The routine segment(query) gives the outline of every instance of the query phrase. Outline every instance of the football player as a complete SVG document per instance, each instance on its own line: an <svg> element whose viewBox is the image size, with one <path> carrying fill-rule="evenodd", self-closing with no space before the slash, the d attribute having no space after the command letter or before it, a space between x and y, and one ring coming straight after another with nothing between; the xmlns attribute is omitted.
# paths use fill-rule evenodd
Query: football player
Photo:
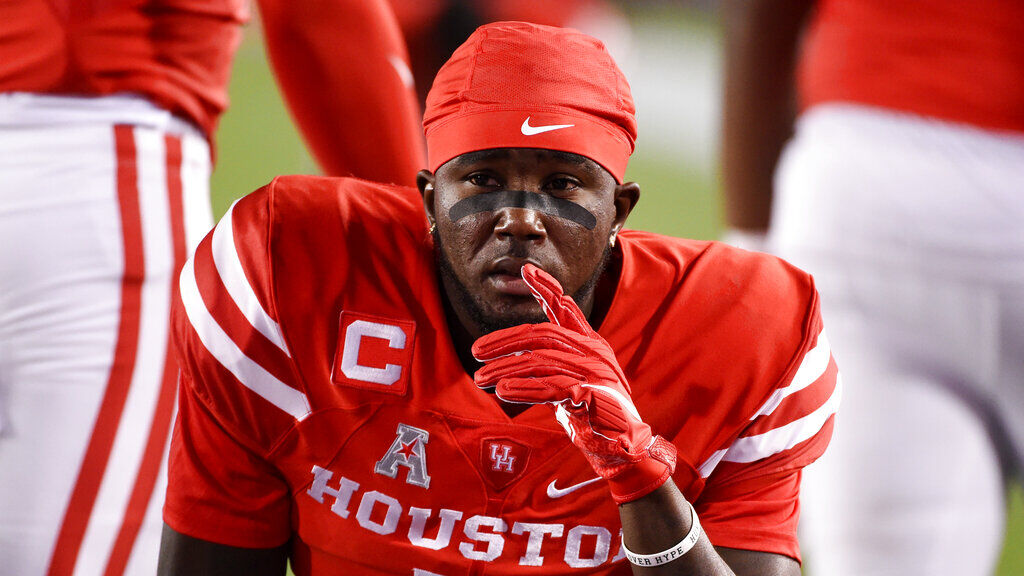
<svg viewBox="0 0 1024 576"><path fill-rule="evenodd" d="M226 103L230 64L248 14L246 0L157 0L142 2L83 0L13 0L0 3L0 572L28 576L47 574L153 574L156 568L164 491L161 474L174 412L177 367L169 358L169 314L179 269L212 224L209 193L212 139ZM313 4L260 0L262 30L284 94L316 158L329 173L411 184L423 157L417 105L408 78L405 50L386 1L335 0Z"/></svg>
<svg viewBox="0 0 1024 576"><path fill-rule="evenodd" d="M841 389L810 276L775 258L734 249L718 243L683 240L623 229L641 191L623 176L637 136L633 102L627 81L599 41L569 29L506 21L480 27L440 70L430 93L424 120L429 169L417 173L421 203L405 188L348 179L282 177L236 203L183 269L173 331L182 367L179 414L172 443L160 574L234 573L282 575L288 560L298 575L382 573L422 575L563 573L800 574L797 529L800 470L826 450Z"/></svg>
<svg viewBox="0 0 1024 576"><path fill-rule="evenodd" d="M1000 551L1005 515L1004 478L1019 478L1024 452L1024 237L1024 74L1024 3L1004 0L905 2L879 0L726 1L726 78L723 170L730 223L749 241L767 235L767 248L813 273L821 290L824 313L850 384L844 417L829 455L805 477L806 539L814 573L841 576L918 574L980 576L992 573Z"/></svg>

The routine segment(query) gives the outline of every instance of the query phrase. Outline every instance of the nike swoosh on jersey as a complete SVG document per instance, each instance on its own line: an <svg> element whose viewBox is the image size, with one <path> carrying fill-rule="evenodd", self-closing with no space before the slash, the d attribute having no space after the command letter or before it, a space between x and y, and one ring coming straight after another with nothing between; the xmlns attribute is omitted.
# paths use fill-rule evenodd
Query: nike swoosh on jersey
<svg viewBox="0 0 1024 576"><path fill-rule="evenodd" d="M589 480L572 485L566 488L557 488L556 485L557 480L553 480L547 487L547 496L552 499L556 499L567 495L583 487L598 481L601 480L601 477L597 477Z"/></svg>
<svg viewBox="0 0 1024 576"><path fill-rule="evenodd" d="M528 136L540 134L546 132L572 127L575 126L572 124L545 125L543 126L533 126L529 125L530 117L527 117L521 126L521 133Z"/></svg>

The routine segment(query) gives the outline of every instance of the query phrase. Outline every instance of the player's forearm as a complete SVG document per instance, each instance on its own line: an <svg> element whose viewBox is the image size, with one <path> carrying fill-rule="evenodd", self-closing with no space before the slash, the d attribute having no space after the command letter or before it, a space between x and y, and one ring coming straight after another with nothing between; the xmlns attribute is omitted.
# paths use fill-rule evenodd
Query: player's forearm
<svg viewBox="0 0 1024 576"><path fill-rule="evenodd" d="M653 554L672 549L690 533L693 522L690 506L670 478L664 485L642 498L620 505L619 510L623 531L623 542L632 553L645 555ZM648 576L665 574L678 575L730 575L734 574L702 532L695 545L682 556L662 565L645 567L633 565L633 572L638 576Z"/></svg>
<svg viewBox="0 0 1024 576"><path fill-rule="evenodd" d="M288 553L288 543L272 549L253 549L228 546L202 540L179 533L165 524L163 530L157 574L161 576L184 576L205 575L210 576L240 574L251 576L284 576L286 572Z"/></svg>
<svg viewBox="0 0 1024 576"><path fill-rule="evenodd" d="M326 0L310 3L281 0L259 0L267 49L277 79L290 111L312 153L327 174L339 176L350 175L376 181L414 185L416 171L425 166L419 108L407 67L404 42L390 6L383 0Z"/></svg>
<svg viewBox="0 0 1024 576"><path fill-rule="evenodd" d="M722 140L722 179L727 224L734 228L752 231L765 230L769 224L772 196L772 179L781 150L791 134L796 111L794 80L796 53L802 28L814 0L728 0L723 3L725 81L724 90Z"/></svg>

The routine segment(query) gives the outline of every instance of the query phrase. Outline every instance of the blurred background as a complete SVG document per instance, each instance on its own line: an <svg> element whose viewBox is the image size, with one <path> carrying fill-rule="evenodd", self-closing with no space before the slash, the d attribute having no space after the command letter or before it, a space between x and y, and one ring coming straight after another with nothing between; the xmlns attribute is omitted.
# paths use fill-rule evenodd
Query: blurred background
<svg viewBox="0 0 1024 576"><path fill-rule="evenodd" d="M604 40L630 80L638 112L639 140L626 177L640 183L643 195L629 222L630 227L678 236L702 239L716 239L723 228L717 180L718 131L721 69L717 3L713 0L621 2L617 3L566 0L558 3L495 0L473 6L489 5L483 17L499 19L512 15L545 23L571 25ZM212 182L215 215L219 217L235 198L257 189L278 174L317 174L318 168L303 145L285 109L266 62L258 25L250 23L235 61L230 91L231 105L217 134L218 156ZM424 80L465 37L481 14L470 14L430 0L393 0L410 43L410 54L422 93L429 87ZM1024 576L1024 500L1018 487L1011 493L1006 540L998 574L1002 576ZM543 7L535 19L524 16L522 10L530 5Z"/></svg>

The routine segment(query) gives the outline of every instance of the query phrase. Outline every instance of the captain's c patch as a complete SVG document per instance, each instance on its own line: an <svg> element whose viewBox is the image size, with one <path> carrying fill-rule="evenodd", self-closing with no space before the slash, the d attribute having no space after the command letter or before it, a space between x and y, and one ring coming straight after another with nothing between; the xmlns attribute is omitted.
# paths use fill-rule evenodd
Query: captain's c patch
<svg viewBox="0 0 1024 576"><path fill-rule="evenodd" d="M343 310L340 315L338 343L333 364L331 379L335 384L403 396L407 390L411 368L415 338L415 322L381 317Z"/></svg>

